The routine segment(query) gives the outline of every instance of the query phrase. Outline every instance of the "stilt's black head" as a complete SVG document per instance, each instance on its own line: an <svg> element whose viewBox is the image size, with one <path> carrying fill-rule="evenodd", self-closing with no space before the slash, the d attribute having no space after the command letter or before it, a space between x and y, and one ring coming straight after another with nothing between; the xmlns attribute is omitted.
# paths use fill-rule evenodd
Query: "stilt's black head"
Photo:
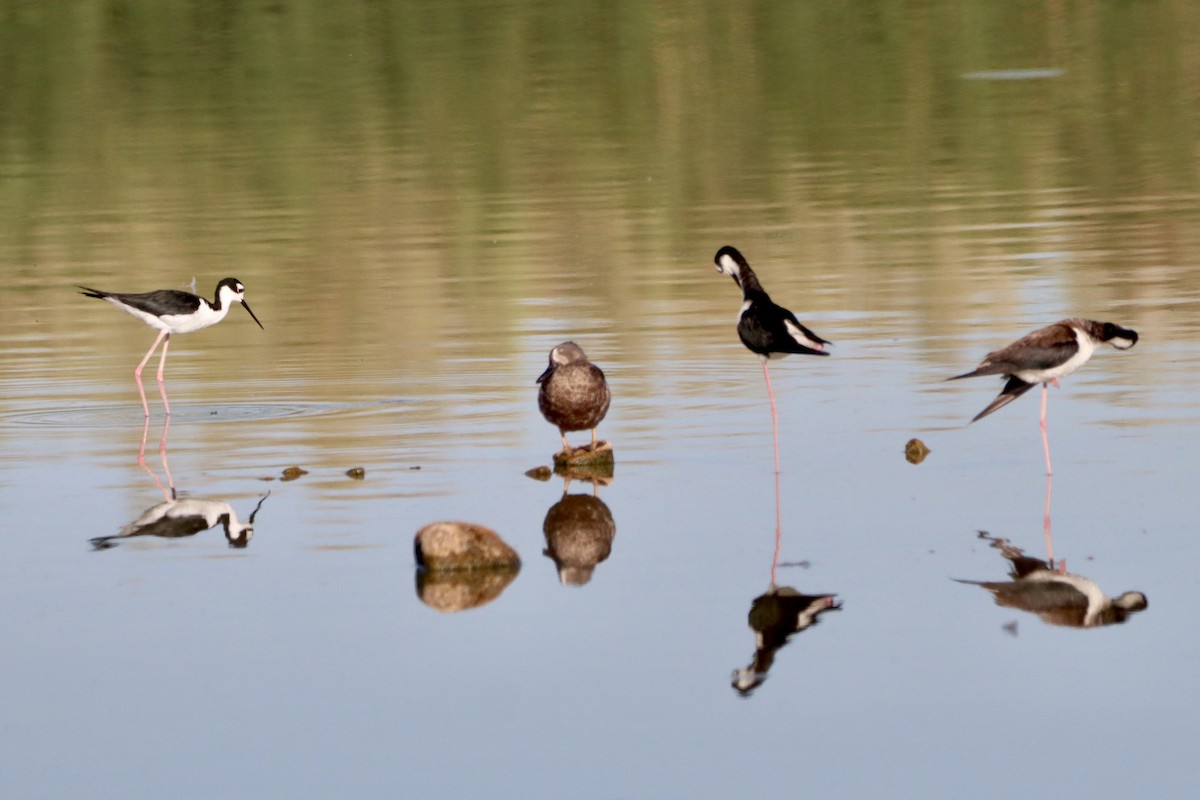
<svg viewBox="0 0 1200 800"><path fill-rule="evenodd" d="M246 302L244 298L245 289L243 284L235 278L225 278L218 283L216 291L216 298L215 307L220 308L225 302L240 302L245 309L262 330L262 324Z"/></svg>
<svg viewBox="0 0 1200 800"><path fill-rule="evenodd" d="M718 272L724 274L729 274L738 286L742 287L742 272L749 270L748 262L736 248L726 245L718 250L714 258L715 267Z"/></svg>
<svg viewBox="0 0 1200 800"><path fill-rule="evenodd" d="M1112 322L1106 322L1102 324L1101 341L1107 342L1117 349L1122 350L1128 349L1134 346L1137 342L1139 337L1136 331L1124 328Z"/></svg>

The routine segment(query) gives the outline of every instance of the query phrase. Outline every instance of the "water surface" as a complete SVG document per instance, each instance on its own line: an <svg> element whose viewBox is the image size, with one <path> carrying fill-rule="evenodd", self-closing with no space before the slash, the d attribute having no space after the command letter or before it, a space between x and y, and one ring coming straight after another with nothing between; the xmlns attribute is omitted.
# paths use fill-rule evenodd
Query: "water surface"
<svg viewBox="0 0 1200 800"><path fill-rule="evenodd" d="M1191 797L1195 785L1197 641L1192 626L1200 281L1194 9L1170 2L1064 10L947 3L905 12L889 4L768 3L745 9L685 2L598 12L587 4L298 3L225 8L97 3L10 11L0 29L5 101L0 107L0 273L8 310L0 319L0 504L8 553L0 574L4 740L0 782L12 796L235 797L409 794L452 797L723 797L781 792L822 796L1010 797L1031 787L1096 796ZM1054 556L1110 594L1140 589L1150 607L1122 624L1089 631L1054 627L954 580L1003 581L1008 564L980 530L1043 558L1046 487L1034 393L974 426L965 424L1000 388L990 379L945 384L989 351L1055 319L1075 315L1118 321L1142 335L1133 351L1104 350L1050 395ZM616 531L584 586L562 584L544 530L564 484L525 477L558 447L558 433L537 414L535 380L554 344L575 339L607 373L615 399L600 432L617 450L612 485L569 484L566 494L600 499ZM77 283L122 291L213 286L229 274L242 280L265 332L237 309L217 327L173 341L166 372L174 417L160 458L163 421L153 386L144 467L137 462L144 424L131 373L154 333L116 310L73 293ZM411 547L416 529L439 518L488 524L522 554L523 569L490 603L455 614L421 601ZM727 242L743 249L772 295L833 344L833 357L774 362L782 453L778 542L770 416L760 367L733 331L741 296L710 259ZM262 500L247 547L230 548L221 526L174 540L144 536L92 549L164 499L167 466L180 497L230 504L242 523ZM731 684L760 650L749 613L776 584L841 603L777 649L763 682L747 695ZM912 436L933 450L920 466L903 459Z"/></svg>

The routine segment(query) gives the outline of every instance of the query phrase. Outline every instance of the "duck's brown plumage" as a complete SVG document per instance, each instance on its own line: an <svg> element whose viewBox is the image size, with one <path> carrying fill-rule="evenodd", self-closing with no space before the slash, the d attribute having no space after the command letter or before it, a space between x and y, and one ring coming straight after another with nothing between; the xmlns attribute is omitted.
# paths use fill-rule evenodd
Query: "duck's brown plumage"
<svg viewBox="0 0 1200 800"><path fill-rule="evenodd" d="M569 449L565 437L566 432L592 429L593 446L596 440L595 428L605 417L611 403L611 393L602 370L589 362L583 350L573 342L563 342L551 351L547 368L536 381L540 384L538 399L539 409L548 422L558 427L563 440L564 450Z"/></svg>

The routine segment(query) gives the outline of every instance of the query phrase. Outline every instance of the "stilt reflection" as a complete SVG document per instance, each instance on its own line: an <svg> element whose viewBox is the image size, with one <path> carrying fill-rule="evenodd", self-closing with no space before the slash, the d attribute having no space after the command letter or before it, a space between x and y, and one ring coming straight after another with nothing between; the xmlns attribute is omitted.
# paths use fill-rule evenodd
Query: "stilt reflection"
<svg viewBox="0 0 1200 800"><path fill-rule="evenodd" d="M992 594L997 605L1035 614L1047 624L1080 628L1091 628L1125 622L1130 615L1148 607L1145 594L1135 591L1126 592L1115 598L1105 595L1095 582L1083 576L1067 573L1063 562L1055 566L1052 555L1045 561L1028 555L1005 539L981 531L978 536L998 550L1010 562L1009 581L977 581L956 579L962 583L980 586ZM1047 522L1047 546L1051 545Z"/></svg>
<svg viewBox="0 0 1200 800"><path fill-rule="evenodd" d="M753 599L747 621L755 636L755 654L749 665L734 670L731 685L741 696L748 697L764 682L774 662L777 651L787 644L791 636L817 624L821 615L828 611L842 609L834 594L804 594L792 587L778 586L776 580L782 541L780 475L775 472L775 498L776 518L775 541L770 573L770 583L766 592Z"/></svg>
<svg viewBox="0 0 1200 800"><path fill-rule="evenodd" d="M90 542L95 550L106 550L134 537L149 536L164 538L179 538L191 536L221 524L229 547L245 548L253 535L254 520L269 492L260 499L245 523L240 522L236 512L228 502L194 497L178 498L167 455L167 444L170 422L169 416L164 424L159 446L160 459L166 479L165 484L146 461L145 454L150 421L146 418L138 454L138 464L148 473L163 497L163 501L149 508L114 535L91 538Z"/></svg>
<svg viewBox="0 0 1200 800"><path fill-rule="evenodd" d="M609 557L616 532L615 522L609 508L598 496L598 485L611 483L611 479L601 480L588 476L584 478L592 484L592 494L569 494L571 473L565 472L562 498L548 509L542 525L547 547L542 553L555 562L560 582L565 585L581 586L590 582L596 566Z"/></svg>

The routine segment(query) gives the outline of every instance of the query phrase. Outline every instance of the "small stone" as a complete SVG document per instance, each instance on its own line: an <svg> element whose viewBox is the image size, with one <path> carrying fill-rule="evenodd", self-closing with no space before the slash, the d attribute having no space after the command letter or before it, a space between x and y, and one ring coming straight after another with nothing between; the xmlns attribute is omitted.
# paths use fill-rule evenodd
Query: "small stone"
<svg viewBox="0 0 1200 800"><path fill-rule="evenodd" d="M551 477L553 473L549 467L543 465L527 470L524 474L530 478L542 481L548 481Z"/></svg>
<svg viewBox="0 0 1200 800"><path fill-rule="evenodd" d="M298 466L291 466L283 470L281 480L286 481L291 481L297 479L302 476L308 474L308 471Z"/></svg>
<svg viewBox="0 0 1200 800"><path fill-rule="evenodd" d="M505 569L519 569L520 559L516 552L493 531L485 526L464 522L442 521L426 525L417 532L414 542L415 559L420 567L431 571L450 570Z"/></svg>
<svg viewBox="0 0 1200 800"><path fill-rule="evenodd" d="M355 467L346 471L345 475L355 480L363 480L365 477L365 470L361 467Z"/></svg>
<svg viewBox="0 0 1200 800"><path fill-rule="evenodd" d="M921 440L914 438L908 441L905 446L905 452L906 460L912 464L920 464L931 451Z"/></svg>
<svg viewBox="0 0 1200 800"><path fill-rule="evenodd" d="M593 450L590 444L567 451L561 451L552 457L556 468L567 466L574 467L606 468L611 472L615 461L612 445L606 441L600 441Z"/></svg>

